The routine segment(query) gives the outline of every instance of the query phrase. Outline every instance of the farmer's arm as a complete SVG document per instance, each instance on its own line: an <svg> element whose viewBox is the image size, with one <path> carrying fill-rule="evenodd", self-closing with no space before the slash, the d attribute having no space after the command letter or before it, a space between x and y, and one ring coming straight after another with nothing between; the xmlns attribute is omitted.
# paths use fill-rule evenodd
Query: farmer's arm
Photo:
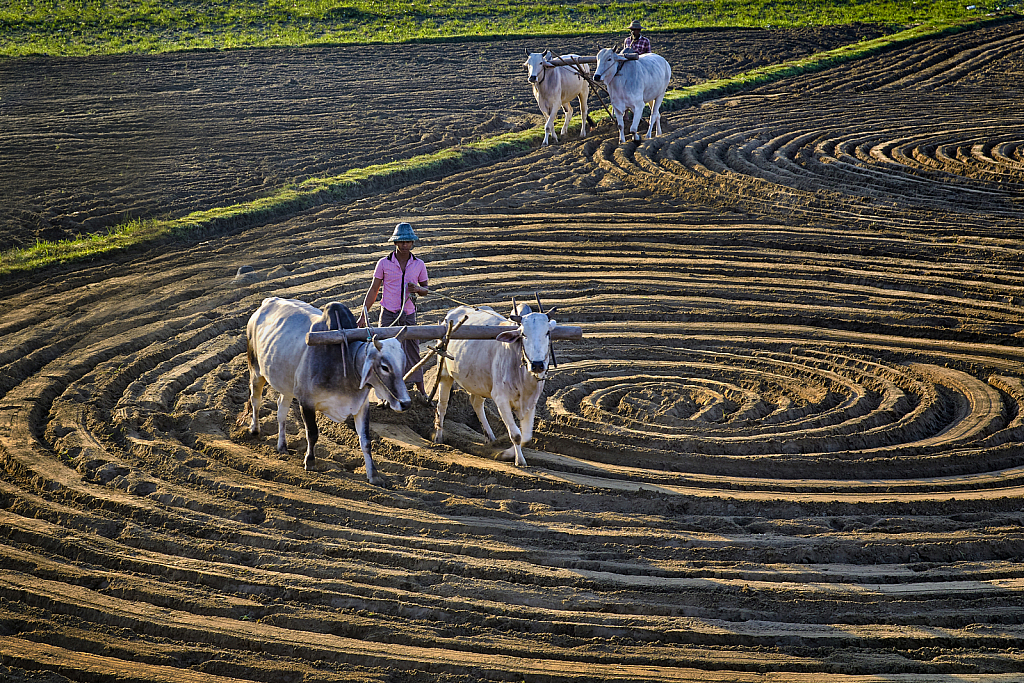
<svg viewBox="0 0 1024 683"><path fill-rule="evenodd" d="M365 327L367 324L363 311L368 313L377 299L378 293L382 282L381 278L374 277L364 299L362 308L360 312L359 318L357 323L359 327Z"/></svg>
<svg viewBox="0 0 1024 683"><path fill-rule="evenodd" d="M427 287L428 279L426 268L422 261L417 259L416 264L418 267L419 272L412 275L411 281L408 284L407 289L410 294L424 295L430 293Z"/></svg>

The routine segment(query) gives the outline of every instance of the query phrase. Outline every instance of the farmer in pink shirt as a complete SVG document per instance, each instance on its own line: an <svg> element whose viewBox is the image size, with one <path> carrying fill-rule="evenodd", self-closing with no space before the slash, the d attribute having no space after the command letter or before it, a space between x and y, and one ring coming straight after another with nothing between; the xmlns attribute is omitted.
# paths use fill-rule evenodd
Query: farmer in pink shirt
<svg viewBox="0 0 1024 683"><path fill-rule="evenodd" d="M416 310L414 296L429 294L427 272L424 262L412 254L413 244L418 238L409 223L401 221L388 241L394 243L395 251L377 262L372 282L364 299L363 310L368 312L376 301L382 285L383 289L378 327L416 325ZM420 361L418 340L402 339L406 357L405 372ZM423 373L420 368L409 379L425 395ZM357 323L361 327L365 327L367 323L362 312Z"/></svg>

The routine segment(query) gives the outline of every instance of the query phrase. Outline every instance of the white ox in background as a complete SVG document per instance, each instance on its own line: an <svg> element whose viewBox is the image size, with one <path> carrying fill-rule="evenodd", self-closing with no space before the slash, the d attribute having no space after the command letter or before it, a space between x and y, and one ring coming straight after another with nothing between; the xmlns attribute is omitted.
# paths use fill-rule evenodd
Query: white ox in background
<svg viewBox="0 0 1024 683"><path fill-rule="evenodd" d="M558 143L558 138L554 129L554 121L559 111L565 110L565 118L561 134L566 137L573 114L572 101L577 98L580 104L582 120L579 138L584 138L587 133L589 84L574 68L567 66L544 66L544 63L554 58L553 52L535 53L527 52L527 59L524 65L529 71L528 79L542 114L546 115L544 145L549 144L549 134ZM589 65L581 65L584 71L589 74ZM563 55L567 59L578 55Z"/></svg>
<svg viewBox="0 0 1024 683"><path fill-rule="evenodd" d="M647 134L649 139L656 127L658 136L662 133L660 122L660 106L671 78L671 68L665 59L655 53L644 53L634 60L629 60L607 47L598 53L594 81L604 83L608 90L614 115L618 124L621 144L625 142L623 117L627 108L634 111L631 132L636 142L641 139L637 131L645 103L651 105L650 124Z"/></svg>
<svg viewBox="0 0 1024 683"><path fill-rule="evenodd" d="M378 397L385 397L390 407L399 412L408 408L411 400L403 378L405 356L398 338L316 346L306 345L307 332L356 328L356 320L348 308L336 302L328 303L322 311L305 302L271 297L264 300L247 324L247 357L250 375L251 424L249 430L254 435L260 434L259 412L264 386L267 382L280 394L277 403L278 434L277 451L287 453L285 422L293 397L298 399L307 442L304 466L307 471L315 465L314 451L318 436L315 414L318 410L337 423L353 416L364 458L368 482L381 486L386 482L377 472L370 453L369 422L369 393L372 386Z"/></svg>
<svg viewBox="0 0 1024 683"><path fill-rule="evenodd" d="M489 340L451 340L447 351L453 359L443 363L439 376L439 394L435 424L434 443L443 443L443 424L452 386L456 381L470 396L470 400L488 438L493 442L495 437L484 412L485 398L493 399L506 426L513 445L498 455L502 460L514 460L518 466L527 466L521 446L531 440L537 402L542 392L550 359L550 331L557 324L544 313L533 313L528 306L522 306L519 315L508 316L515 324L487 307L474 308L460 307L449 312L444 320L457 324L465 315L467 325L502 325L508 328L497 336L497 342ZM517 428L513 411L520 419Z"/></svg>

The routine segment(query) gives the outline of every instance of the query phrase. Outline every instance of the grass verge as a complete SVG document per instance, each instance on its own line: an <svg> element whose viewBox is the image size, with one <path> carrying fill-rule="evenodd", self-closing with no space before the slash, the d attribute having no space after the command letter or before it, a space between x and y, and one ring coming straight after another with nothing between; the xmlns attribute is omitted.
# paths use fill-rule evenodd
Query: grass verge
<svg viewBox="0 0 1024 683"><path fill-rule="evenodd" d="M504 134L426 155L351 170L336 176L310 179L296 185L286 187L267 197L235 205L194 212L181 218L134 220L102 233L54 242L39 241L33 246L0 253L0 277L86 259L160 239L192 239L210 234L218 234L286 216L326 202L340 200L416 181L513 155L537 145L543 138L542 126L524 131ZM726 79L711 81L669 92L662 107L670 110L791 76L818 70L920 40L977 28L1002 20L995 18L978 21L922 25L897 33L815 54L809 57L760 68ZM607 113L597 108L592 110L594 120L607 119Z"/></svg>

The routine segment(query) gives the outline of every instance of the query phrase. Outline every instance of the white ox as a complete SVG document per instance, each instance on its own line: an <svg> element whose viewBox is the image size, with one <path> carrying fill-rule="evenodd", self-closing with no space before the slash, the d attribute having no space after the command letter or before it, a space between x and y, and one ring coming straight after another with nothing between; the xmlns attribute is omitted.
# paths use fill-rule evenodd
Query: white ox
<svg viewBox="0 0 1024 683"><path fill-rule="evenodd" d="M285 420L293 398L298 399L307 442L304 468L309 471L315 464L314 448L319 435L314 414L319 411L335 422L342 422L352 415L364 457L368 482L378 485L385 484L384 478L377 473L370 451L369 426L369 394L371 387L396 411L406 410L412 401L402 378L405 358L399 338L317 346L306 345L306 333L311 332L356 328L356 320L347 307L335 302L328 303L322 311L305 302L271 297L264 300L247 324L247 357L250 375L251 424L249 430L254 435L260 434L259 412L265 383L280 393L277 403L278 434L277 451L286 452Z"/></svg>
<svg viewBox="0 0 1024 683"><path fill-rule="evenodd" d="M507 429L513 445L498 455L502 460L514 460L518 466L527 466L521 446L531 440L537 402L542 392L550 359L550 330L557 324L544 313L533 313L528 306L522 306L519 315L508 316L512 322L487 307L474 308L460 307L449 312L444 319L455 324L467 315L466 325L492 325L508 327L496 337L498 344L490 340L451 340L447 350L452 358L442 365L439 376L440 389L435 422L435 443L443 443L443 424L452 386L456 381L470 396L470 400L488 438L493 442L495 437L484 412L484 400L489 397L494 401ZM513 410L520 420L517 428Z"/></svg>
<svg viewBox="0 0 1024 683"><path fill-rule="evenodd" d="M527 59L524 65L529 71L528 79L542 114L546 115L544 145L549 144L549 135L559 142L554 127L554 121L559 111L564 110L565 116L561 134L566 137L573 114L572 100L579 99L582 119L579 138L584 138L587 132L588 112L589 84L574 68L567 66L544 66L544 63L554 58L553 52L535 53L527 52ZM583 64L581 68L589 74L589 65ZM563 58L567 59L578 55L564 55Z"/></svg>
<svg viewBox="0 0 1024 683"><path fill-rule="evenodd" d="M640 141L638 129L645 103L651 106L650 125L646 135L649 139L656 127L658 136L662 133L660 122L660 107L671 78L671 68L665 59L654 53L641 54L638 59L630 60L606 47L598 53L594 78L595 82L602 82L606 85L620 133L620 144L625 142L623 117L627 108L633 111L631 131L635 141Z"/></svg>

